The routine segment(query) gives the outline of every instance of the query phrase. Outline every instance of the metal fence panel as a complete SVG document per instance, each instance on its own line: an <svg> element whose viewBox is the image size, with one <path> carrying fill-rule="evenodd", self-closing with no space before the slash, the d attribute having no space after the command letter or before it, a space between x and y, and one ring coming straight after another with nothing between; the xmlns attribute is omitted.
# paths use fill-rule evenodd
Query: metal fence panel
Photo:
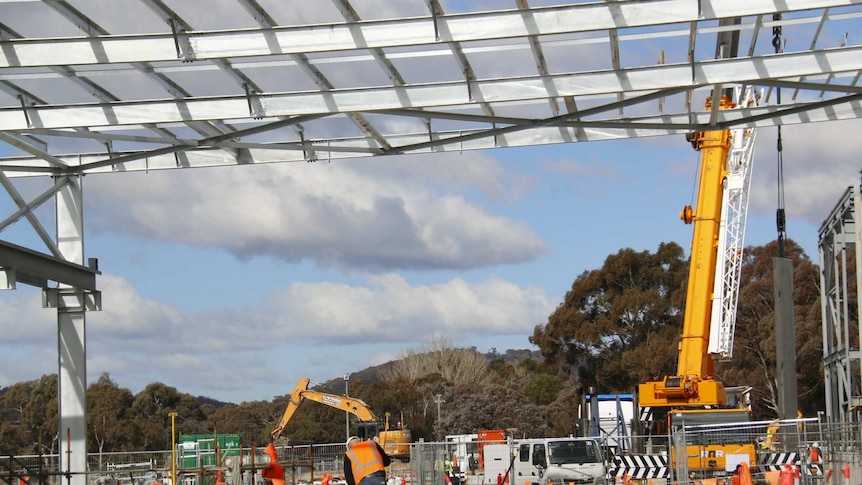
<svg viewBox="0 0 862 485"><path fill-rule="evenodd" d="M608 480L619 485L662 485L671 482L681 485L691 482L684 457L685 447L673 447L681 453L675 460L669 459L669 442L689 443L704 446L724 440L743 439L757 443L757 463L750 468L756 484L780 485L777 480L782 470L793 469L796 485L852 485L862 483L862 436L859 423L828 423L812 419L726 425L719 429L703 426L685 427L673 436L637 436L632 438L632 450L608 456ZM88 459L88 484L93 485L171 485L172 452L164 451L89 454ZM284 470L287 484L319 484L326 477L332 485L342 485L344 443L318 445L306 444L277 446L277 455ZM184 467L177 463L177 485L265 485L259 474L267 460L261 449L243 448L235 461L218 464ZM451 457L452 443L418 442L411 445L409 462L394 460L389 469L390 485L447 485L441 459L446 453ZM29 477L29 485L62 485L67 475L57 470L57 455L0 457L0 483L19 485L22 478ZM504 454L491 464L485 459L486 468L473 467L460 475L462 485L496 485L505 475L517 442L511 441ZM506 477L508 485L525 485L521 478Z"/></svg>

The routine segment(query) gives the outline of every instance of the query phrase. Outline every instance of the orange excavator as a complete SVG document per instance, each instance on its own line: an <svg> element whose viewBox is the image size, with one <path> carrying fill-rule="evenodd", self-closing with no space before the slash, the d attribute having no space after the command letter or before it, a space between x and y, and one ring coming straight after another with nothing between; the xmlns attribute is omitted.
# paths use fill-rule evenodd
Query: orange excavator
<svg viewBox="0 0 862 485"><path fill-rule="evenodd" d="M279 440L284 429L295 414L303 401L308 400L338 409L353 414L360 421L356 435L363 439L376 439L387 454L394 458L404 461L409 460L412 437L411 431L407 429L389 430L388 414L382 430L380 423L368 405L360 399L315 391L308 388L311 379L301 378L290 394L286 408L279 423L271 433L273 441Z"/></svg>

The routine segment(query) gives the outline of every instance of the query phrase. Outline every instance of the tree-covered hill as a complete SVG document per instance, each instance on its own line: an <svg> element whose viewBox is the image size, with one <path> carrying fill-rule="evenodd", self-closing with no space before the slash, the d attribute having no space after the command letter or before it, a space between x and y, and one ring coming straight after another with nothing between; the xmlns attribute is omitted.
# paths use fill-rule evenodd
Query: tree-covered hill
<svg viewBox="0 0 862 485"><path fill-rule="evenodd" d="M366 401L379 418L389 414L392 428L402 424L412 430L414 439L433 440L478 429L516 428L522 436L562 436L579 433L578 405L585 389L592 387L603 393L631 393L639 382L674 373L684 305L688 262L680 245L664 242L653 252L624 249L608 256L601 268L578 274L560 306L528 338L539 350L511 350L481 354L474 348L458 348L446 339L430 342L420 348L407 349L392 362L350 373L350 395ZM245 446L265 446L287 403L286 394L269 401L225 403L204 397L196 397L156 381L134 395L105 374L88 387L88 448L92 451L168 450L172 411L178 414L176 425L179 433L200 434L202 430L242 434ZM733 362L717 364L717 378L726 384L752 386L755 418L768 420L776 415L774 315L772 309L772 259L777 253L777 244L748 248L744 261ZM57 446L57 375L47 375L37 380L18 383L0 390L0 441L2 454L56 453ZM793 241L787 241L787 253L794 266L794 294L798 361L807 363L797 367L800 410L808 417L824 408L824 394L818 269ZM324 443L343 441L345 433L344 412L316 403L304 404L282 433L293 441ZM315 390L342 395L344 384L342 375L315 386Z"/></svg>

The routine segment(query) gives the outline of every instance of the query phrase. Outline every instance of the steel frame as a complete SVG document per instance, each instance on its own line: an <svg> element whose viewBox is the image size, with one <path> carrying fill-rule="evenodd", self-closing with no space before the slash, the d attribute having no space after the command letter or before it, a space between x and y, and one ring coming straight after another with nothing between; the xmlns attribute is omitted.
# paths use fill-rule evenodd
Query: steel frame
<svg viewBox="0 0 862 485"><path fill-rule="evenodd" d="M764 126L857 118L862 109L858 80L862 67L862 47L845 43L817 48L830 25L862 18L862 6L857 0L729 1L646 0L533 7L523 0L510 10L445 14L439 2L428 0L426 17L363 21L349 1L333 0L343 20L329 24L280 26L255 0L237 0L260 28L199 31L162 0L141 0L165 26L160 32L141 34L111 33L68 2L45 0L44 4L82 30L82 36L25 38L7 25L0 25L3 53L0 57L0 88L17 102L0 106L0 139L24 152L24 156L0 159L0 170L11 177L361 157L446 150L465 150L690 133L707 127ZM709 114L690 100L708 96L717 85L747 85L795 89L791 103ZM534 73L481 77L470 58L495 53L503 54L528 49L535 65ZM680 42L687 59L673 63L625 65L620 46L648 42ZM608 49L609 57L603 68L584 70L549 59L548 50L594 46ZM698 53L705 39L737 30L748 39L747 57L718 60ZM395 63L449 56L460 74L442 81L421 81L423 73L401 72ZM72 83L94 99L90 102L44 99L22 86L33 79ZM761 53L769 28L800 29L812 38L808 49ZM266 90L256 79L285 67L298 68L314 84L316 90ZM98 81L138 75L159 87L167 97L120 97ZM223 72L235 87L218 96L198 95L173 79L182 74L212 75ZM374 64L387 83L354 86L327 78L322 67L369 69ZM46 144L61 146L68 137L92 140L94 150L65 154L45 149ZM347 119L356 129L312 130L305 126L311 120L334 121ZM504 113L528 113L535 116L508 116ZM797 93L816 93L806 99ZM259 141L242 140L254 134Z"/></svg>
<svg viewBox="0 0 862 485"><path fill-rule="evenodd" d="M859 257L858 248L862 247L862 223L859 212L862 202L859 187L849 186L833 210L820 226L819 243L824 366L826 395L826 418L834 422L856 421L859 417L862 404L862 368L860 364L860 343L862 339L862 330L858 324L862 315L862 306L856 305L856 316L851 313L850 301L852 296L851 285L855 283L857 291L862 285L862 261ZM854 265L852 255L856 256Z"/></svg>
<svg viewBox="0 0 862 485"><path fill-rule="evenodd" d="M189 1L139 0L158 27L140 31L126 25L102 25L94 19L101 12L88 0L5 0L0 9L0 143L12 154L0 159L0 182L18 208L0 224L0 230L24 218L35 229L51 256L79 266L83 265L82 177L87 174L247 164L363 158L372 156L566 143L691 133L706 129L747 128L859 118L862 113L862 45L847 35L847 25L862 19L862 0L631 0L563 3L535 8L526 0L514 0L512 8L481 12L453 3L464 10L448 14L439 0L411 0L425 13L402 18L363 20L359 1L334 0L331 20L307 25L279 25L277 12L263 8L257 0ZM66 353L60 354L61 444L67 428L75 434L61 456L85 457L80 425L85 385L84 314L95 294L64 285L58 274L29 280L46 290L46 304L58 306L58 337ZM708 112L702 101L720 89L752 85L768 89L762 106ZM198 29L177 11L193 3L197 9L238 6L249 15L244 21L225 17L216 29ZM51 177L53 188L27 202L12 182L24 177ZM717 40L737 31L747 54L735 59L713 54ZM55 204L56 243L32 211L53 196ZM768 101L780 87L794 92L783 104ZM794 49L781 42L780 32L800 46ZM85 469L83 462L67 464L71 473ZM294 8L319 2L281 2ZM439 73L425 64L445 66ZM521 54L528 62L512 61Z"/></svg>

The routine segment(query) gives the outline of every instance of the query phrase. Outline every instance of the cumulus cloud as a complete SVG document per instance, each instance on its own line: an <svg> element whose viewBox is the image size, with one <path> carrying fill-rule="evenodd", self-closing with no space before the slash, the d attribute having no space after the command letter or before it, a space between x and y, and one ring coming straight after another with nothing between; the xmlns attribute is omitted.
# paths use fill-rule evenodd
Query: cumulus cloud
<svg viewBox="0 0 862 485"><path fill-rule="evenodd" d="M112 174L88 185L89 220L92 230L130 235L143 239L182 243L202 248L221 247L243 260L267 255L288 262L312 260L322 267L362 268L377 271L408 269L473 268L530 261L546 251L546 244L530 229L517 221L490 213L462 196L437 190L446 183L444 173L454 173L455 186L476 182L484 191L498 193L499 166L487 161L462 172L442 170L424 180L419 177L430 167L406 177L401 170L377 166L366 172L363 164L327 163L247 167L146 174ZM401 163L391 158L389 164Z"/></svg>
<svg viewBox="0 0 862 485"><path fill-rule="evenodd" d="M425 286L412 286L402 277L392 273L370 278L370 286L358 287L334 283L296 283L274 293L265 314L278 316L279 321L270 326L275 337L332 342L350 342L358 340L372 342L414 342L420 336L448 335L513 334L527 334L553 310L554 304L543 290L532 286L520 287L510 282L494 278L472 284L457 278L441 284Z"/></svg>
<svg viewBox="0 0 862 485"><path fill-rule="evenodd" d="M788 217L804 219L817 227L829 213L849 185L859 186L861 165L855 146L862 123L858 120L786 126L782 129L785 202ZM777 165L778 153L776 147L777 135L775 129L759 131L755 157L756 163L751 193L751 211L774 212L777 206Z"/></svg>
<svg viewBox="0 0 862 485"><path fill-rule="evenodd" d="M238 309L215 308L203 313L189 313L143 296L122 277L107 274L100 277L100 286L105 296L103 311L87 313L88 374L91 380L106 371L122 386L139 389L151 382L165 382L187 392L206 394L238 392L247 389L268 389L272 381L290 382L300 377L298 365L281 376L274 362L316 359L316 371L330 378L345 370L331 367L335 359L320 358L329 354L346 354L370 346L377 350L359 365L374 365L408 347L442 334L458 335L460 339L491 336L527 334L554 309L555 302L541 289L492 278L474 284L458 278L432 285L411 285L402 277L392 274L369 276L364 286L329 283L296 283L274 291L261 307ZM41 309L38 291L0 293L0 331L5 335L0 347L0 386L57 372L55 311ZM267 399L280 392L271 390L259 399ZM391 352L382 351L382 343L390 345Z"/></svg>
<svg viewBox="0 0 862 485"><path fill-rule="evenodd" d="M859 161L856 137L862 127L862 120L848 120L783 126L782 132L785 204L788 220L802 220L817 228L833 208L849 185L859 186L862 165ZM776 128L763 128L758 130L754 156L754 162L750 192L749 214L773 217L778 204L777 133ZM668 160L669 176L680 182L696 184L698 154L690 149L679 137L657 137L642 140L656 150L657 145L679 145L678 153Z"/></svg>

